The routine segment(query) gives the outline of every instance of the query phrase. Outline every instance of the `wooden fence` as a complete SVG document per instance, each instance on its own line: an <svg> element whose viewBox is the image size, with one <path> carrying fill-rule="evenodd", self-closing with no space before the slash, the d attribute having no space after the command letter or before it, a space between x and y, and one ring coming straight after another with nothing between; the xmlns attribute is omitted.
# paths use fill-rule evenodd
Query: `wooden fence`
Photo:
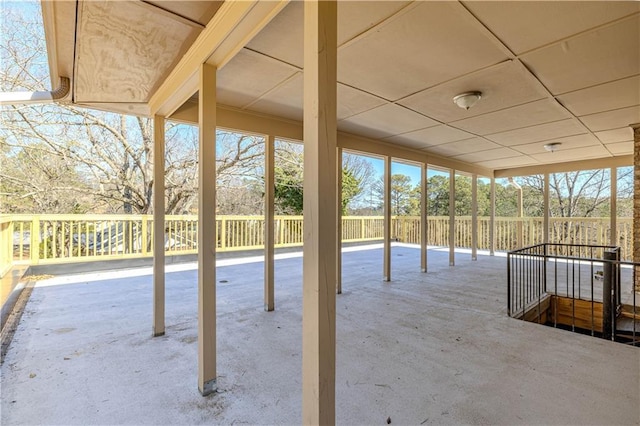
<svg viewBox="0 0 640 426"><path fill-rule="evenodd" d="M0 215L0 275L9 270L12 264L43 264L143 257L151 256L153 216L148 215ZM260 249L264 244L264 218L260 216L217 216L218 251L230 251ZM550 242L577 244L609 244L610 225L608 218L550 218ZM527 218L495 217L495 251L505 251L543 242L543 218ZM197 216L188 215L176 216L165 217L165 246L167 255L197 253ZM377 216L349 216L342 219L342 242L357 242L383 240L384 218ZM303 241L303 216L275 216L275 247L301 246ZM392 217L392 238L397 241L418 244L420 240L420 219L416 216ZM428 244L434 246L448 246L449 218L430 216L428 220ZM470 248L472 239L472 217L456 217L455 230L455 247ZM622 248L623 257L628 260L632 253L632 219L618 218L618 243ZM488 250L490 246L490 222L488 217L478 217L478 248Z"/></svg>

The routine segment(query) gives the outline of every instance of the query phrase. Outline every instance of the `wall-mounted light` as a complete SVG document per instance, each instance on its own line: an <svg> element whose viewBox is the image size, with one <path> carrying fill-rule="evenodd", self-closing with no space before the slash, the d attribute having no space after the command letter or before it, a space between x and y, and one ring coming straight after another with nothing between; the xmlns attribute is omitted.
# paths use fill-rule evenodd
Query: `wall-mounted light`
<svg viewBox="0 0 640 426"><path fill-rule="evenodd" d="M467 92L457 95L453 98L453 102L459 107L467 110L473 106L481 99L482 93L478 91L473 91L471 92Z"/></svg>
<svg viewBox="0 0 640 426"><path fill-rule="evenodd" d="M544 145L544 149L550 152L555 152L561 145L561 143L559 142L553 142Z"/></svg>

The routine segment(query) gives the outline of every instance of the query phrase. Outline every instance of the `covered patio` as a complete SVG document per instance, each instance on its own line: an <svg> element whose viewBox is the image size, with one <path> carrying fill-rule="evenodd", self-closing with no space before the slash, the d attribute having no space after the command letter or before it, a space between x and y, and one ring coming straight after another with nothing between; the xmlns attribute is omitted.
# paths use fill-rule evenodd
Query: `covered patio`
<svg viewBox="0 0 640 426"><path fill-rule="evenodd" d="M337 300L336 423L350 424L406 424L635 424L640 416L638 379L639 375L638 349L505 317L504 257L481 252L479 262L472 261L468 253L457 253L456 268L449 267L447 250L429 250L433 265L427 275L412 267L419 259L419 247L402 245L393 247L394 270L399 274L393 284L380 281L378 264L383 252L381 245L350 248L344 254L343 294ZM300 253L283 255L275 263L278 310L269 314L262 312L262 290L258 280L264 264L258 259L218 261L218 344L220 369L217 394L203 399L194 385L197 361L196 264L174 265L167 269L167 331L164 337L152 338L148 331L152 287L151 268L85 275L61 276L37 283L2 369L2 424L300 424L302 263Z"/></svg>
<svg viewBox="0 0 640 426"><path fill-rule="evenodd" d="M638 353L637 349L508 319L505 315L505 259L479 254L477 246L477 178L482 176L491 180L491 233L495 230L495 179L535 174L544 175L544 227L539 243L549 243L549 173L609 167L613 189L617 166L636 166L633 259L640 262L640 90L640 2L291 2L285 1L119 2L42 2L53 91L3 97L5 103L53 101L154 118L153 235L164 235L164 132L167 119L199 127L198 271L168 272L162 238L154 238L153 276L65 285L37 284L3 368L3 422L14 423L293 423L317 424L426 423L636 423L638 419ZM216 267L216 131L218 127L265 137L264 263ZM384 159L384 242L377 254L358 250L341 256L340 167L343 149ZM274 261L274 144L276 139L304 141L304 258ZM391 164L394 159L421 167L421 235L418 247L391 247ZM450 174L448 251L427 251L426 168L436 167ZM472 248L465 257L455 253L455 174L472 177ZM616 245L615 192L612 188L610 224L612 245Z"/></svg>

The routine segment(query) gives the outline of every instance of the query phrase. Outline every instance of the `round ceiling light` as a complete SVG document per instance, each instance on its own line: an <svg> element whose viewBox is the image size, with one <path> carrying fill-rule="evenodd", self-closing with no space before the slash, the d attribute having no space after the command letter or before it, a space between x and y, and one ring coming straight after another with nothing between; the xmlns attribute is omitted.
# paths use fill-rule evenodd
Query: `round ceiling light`
<svg viewBox="0 0 640 426"><path fill-rule="evenodd" d="M561 145L561 143L559 142L552 142L544 145L544 149L550 152L555 152Z"/></svg>
<svg viewBox="0 0 640 426"><path fill-rule="evenodd" d="M467 110L473 106L481 99L482 93L478 91L470 91L472 92L467 92L457 95L453 98L453 102L459 107L463 109Z"/></svg>

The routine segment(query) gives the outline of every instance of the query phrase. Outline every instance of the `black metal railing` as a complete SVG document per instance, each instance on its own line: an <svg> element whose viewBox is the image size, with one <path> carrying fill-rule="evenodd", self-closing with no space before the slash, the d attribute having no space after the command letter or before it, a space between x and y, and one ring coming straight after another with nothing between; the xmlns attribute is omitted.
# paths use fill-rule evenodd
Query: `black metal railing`
<svg viewBox="0 0 640 426"><path fill-rule="evenodd" d="M564 328L605 338L638 344L640 331L640 309L636 300L640 285L640 263L621 261L620 247L611 246L546 243L507 252L507 294L508 316Z"/></svg>

